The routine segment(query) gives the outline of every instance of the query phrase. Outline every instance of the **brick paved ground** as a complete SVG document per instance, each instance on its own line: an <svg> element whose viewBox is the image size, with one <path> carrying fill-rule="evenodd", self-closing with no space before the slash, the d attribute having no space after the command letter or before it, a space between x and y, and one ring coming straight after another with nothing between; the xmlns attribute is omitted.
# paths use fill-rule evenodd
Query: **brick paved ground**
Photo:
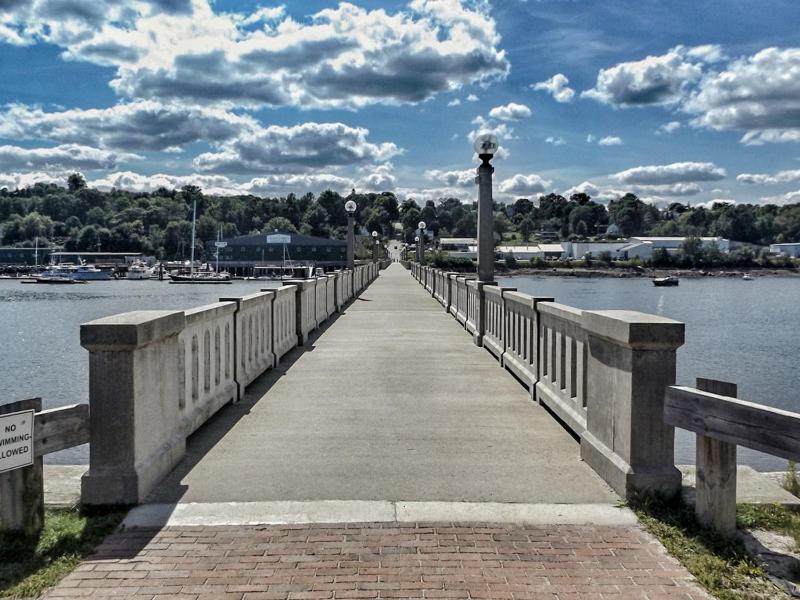
<svg viewBox="0 0 800 600"><path fill-rule="evenodd" d="M186 527L120 532L107 539L94 555L48 594L48 600L119 595L131 600L230 600L382 598L459 598L614 599L706 598L684 570L651 537L637 528L566 526L528 527L508 525L454 526L447 524L353 524L329 526L313 525L231 527Z"/></svg>

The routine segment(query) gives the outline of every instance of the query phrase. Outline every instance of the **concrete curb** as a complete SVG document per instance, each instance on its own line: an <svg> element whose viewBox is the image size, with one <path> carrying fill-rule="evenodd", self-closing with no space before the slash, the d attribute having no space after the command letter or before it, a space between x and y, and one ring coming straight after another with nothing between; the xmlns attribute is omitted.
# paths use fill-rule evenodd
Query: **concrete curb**
<svg viewBox="0 0 800 600"><path fill-rule="evenodd" d="M122 529L188 526L242 526L247 525L394 522L506 523L525 525L561 525L634 526L639 522L629 509L609 504L524 504L480 502L435 502L345 501L330 500L324 501L227 502L221 503L151 504L134 507L122 522Z"/></svg>

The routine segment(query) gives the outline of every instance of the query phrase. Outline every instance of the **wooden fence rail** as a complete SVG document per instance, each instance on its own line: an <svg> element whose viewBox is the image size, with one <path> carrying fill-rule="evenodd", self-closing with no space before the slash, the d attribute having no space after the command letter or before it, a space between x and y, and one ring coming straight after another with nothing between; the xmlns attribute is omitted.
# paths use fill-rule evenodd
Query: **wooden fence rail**
<svg viewBox="0 0 800 600"><path fill-rule="evenodd" d="M699 378L695 388L671 386L666 389L664 408L664 419L667 424L694 432L696 436L696 489L695 512L700 522L730 536L736 530L736 447L742 446L791 460L800 460L800 414L790 412L737 399L737 386L731 383Z"/></svg>
<svg viewBox="0 0 800 600"><path fill-rule="evenodd" d="M0 415L31 410L35 411L34 416L33 465L16 469L0 474L0 531L18 532L28 536L38 535L44 524L43 455L87 443L90 437L89 418L89 404L79 404L46 410L41 410L42 402L40 397L0 405Z"/></svg>

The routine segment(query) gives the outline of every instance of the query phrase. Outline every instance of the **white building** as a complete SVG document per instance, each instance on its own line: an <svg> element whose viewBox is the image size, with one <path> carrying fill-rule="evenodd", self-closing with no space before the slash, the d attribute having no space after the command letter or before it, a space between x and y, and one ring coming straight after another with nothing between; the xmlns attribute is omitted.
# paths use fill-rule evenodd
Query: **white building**
<svg viewBox="0 0 800 600"><path fill-rule="evenodd" d="M618 251L629 243L622 240L622 242L563 242L562 244L566 258L582 259L588 255L595 259L599 258L602 253L608 252L612 258L616 258Z"/></svg>
<svg viewBox="0 0 800 600"><path fill-rule="evenodd" d="M771 244L769 250L771 254L776 254L796 258L800 258L800 242L794 242L792 243L787 243Z"/></svg>
<svg viewBox="0 0 800 600"><path fill-rule="evenodd" d="M653 253L658 249L666 250L670 255L678 252L687 238L685 237L633 237L628 240L628 244L620 248L617 253L617 258L624 260L629 260L635 258L642 260L647 260L651 258ZM730 240L720 237L702 237L697 239L699 239L703 248L706 249L715 245L720 252L727 253L730 251Z"/></svg>
<svg viewBox="0 0 800 600"><path fill-rule="evenodd" d="M544 252L540 247L540 245L532 245L528 246L499 246L494 250L504 258L509 255L513 255L518 260L529 260L533 258L544 258L545 256Z"/></svg>

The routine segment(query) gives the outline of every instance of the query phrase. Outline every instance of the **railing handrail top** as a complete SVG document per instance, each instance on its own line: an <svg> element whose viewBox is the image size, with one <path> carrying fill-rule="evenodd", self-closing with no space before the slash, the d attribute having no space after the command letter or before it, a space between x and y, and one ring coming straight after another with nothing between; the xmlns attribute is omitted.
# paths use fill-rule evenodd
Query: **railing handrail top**
<svg viewBox="0 0 800 600"><path fill-rule="evenodd" d="M283 285L277 288L262 288L261 291L270 291L274 293L277 297L290 294L296 292L297 286L293 285Z"/></svg>
<svg viewBox="0 0 800 600"><path fill-rule="evenodd" d="M256 292L242 296L238 296L224 297L220 298L220 301L227 301L236 302L242 305L249 304L256 301L271 299L275 294L270 290L264 290L262 291Z"/></svg>
<svg viewBox="0 0 800 600"><path fill-rule="evenodd" d="M790 411L770 406L739 398L722 395L704 391L688 386L673 385L668 387L668 390L676 390L681 392L685 392L694 396L703 397L717 401L727 403L758 414L766 414L797 419L800 426L800 413Z"/></svg>
<svg viewBox="0 0 800 600"><path fill-rule="evenodd" d="M184 310L187 325L199 321L211 318L224 314L235 312L237 304L236 302L227 300L221 300L217 302Z"/></svg>
<svg viewBox="0 0 800 600"><path fill-rule="evenodd" d="M664 422L669 425L690 431L711 438L746 447L790 460L800 460L800 414L736 398L716 394L684 386L667 386L664 404Z"/></svg>
<svg viewBox="0 0 800 600"><path fill-rule="evenodd" d="M583 310L567 305L555 302L545 301L537 303L537 309L542 313L580 324L582 323Z"/></svg>
<svg viewBox="0 0 800 600"><path fill-rule="evenodd" d="M503 292L503 297L509 301L527 306L532 307L536 304L537 305L543 302L554 302L553 297L547 296L534 296L515 290L511 290Z"/></svg>

